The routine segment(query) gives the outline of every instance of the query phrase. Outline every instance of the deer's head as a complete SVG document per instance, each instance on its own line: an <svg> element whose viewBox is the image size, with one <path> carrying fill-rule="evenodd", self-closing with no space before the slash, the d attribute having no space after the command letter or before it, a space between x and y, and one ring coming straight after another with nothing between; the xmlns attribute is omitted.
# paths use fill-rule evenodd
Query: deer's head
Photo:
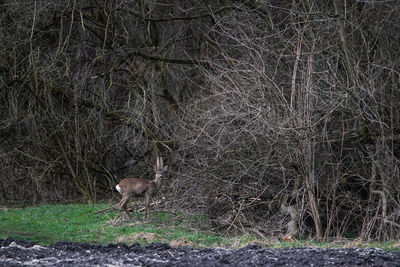
<svg viewBox="0 0 400 267"><path fill-rule="evenodd" d="M164 172L167 168L167 165L165 168L163 165L163 161L162 157L157 157L157 164L155 169L156 175L155 179L157 180L161 180L163 178L163 174Z"/></svg>

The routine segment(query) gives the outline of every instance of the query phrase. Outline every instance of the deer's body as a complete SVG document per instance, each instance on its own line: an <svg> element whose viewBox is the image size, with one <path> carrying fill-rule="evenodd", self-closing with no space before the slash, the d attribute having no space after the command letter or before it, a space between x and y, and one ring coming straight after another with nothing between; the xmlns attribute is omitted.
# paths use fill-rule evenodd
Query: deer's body
<svg viewBox="0 0 400 267"><path fill-rule="evenodd" d="M157 158L156 176L154 180L143 179L135 178L125 178L115 187L122 196L122 199L118 205L122 214L122 212L128 217L130 217L127 208L128 201L133 197L145 197L146 208L145 209L145 217L147 217L149 206L151 200L161 187L161 181L163 174L164 169L163 167L162 158Z"/></svg>

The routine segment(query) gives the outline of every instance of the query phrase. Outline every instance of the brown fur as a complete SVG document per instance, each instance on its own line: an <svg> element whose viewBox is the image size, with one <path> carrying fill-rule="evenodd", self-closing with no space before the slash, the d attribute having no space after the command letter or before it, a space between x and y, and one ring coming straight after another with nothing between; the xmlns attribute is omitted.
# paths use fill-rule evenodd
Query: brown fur
<svg viewBox="0 0 400 267"><path fill-rule="evenodd" d="M163 173L164 169L162 165L162 158L157 158L156 178L153 180L134 178L125 178L117 185L117 189L120 193L122 195L122 199L118 205L119 208L122 214L123 212L127 217L131 218L127 210L127 206L128 202L131 197L145 197L145 202L146 206L145 211L145 218L147 217L149 206L151 200L158 191L161 186L161 180Z"/></svg>

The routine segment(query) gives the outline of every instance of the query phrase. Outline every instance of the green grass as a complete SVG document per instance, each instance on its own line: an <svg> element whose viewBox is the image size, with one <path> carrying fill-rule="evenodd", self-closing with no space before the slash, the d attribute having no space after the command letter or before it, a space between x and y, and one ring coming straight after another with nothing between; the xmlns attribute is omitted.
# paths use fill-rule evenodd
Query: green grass
<svg viewBox="0 0 400 267"><path fill-rule="evenodd" d="M358 242L354 240L346 240L327 242L319 242L312 240L279 241L278 239L259 239L249 234L232 237L222 236L218 233L212 231L206 216L180 213L152 212L146 220L142 219L143 214L135 216L134 220L117 223L111 223L113 218L117 215L117 211L110 209L103 212L97 212L113 206L105 204L88 205L84 204L70 204L66 205L45 205L34 207L16 208L0 211L0 240L9 237L36 242L45 245L60 241L85 242L107 244L107 243L124 242L130 244L136 242L143 244L154 242L167 242L176 246L183 246L187 245L201 247L240 247L255 243L266 247L279 248L309 247L324 248L355 247L377 247L387 250L400 250L400 241L366 243Z"/></svg>
<svg viewBox="0 0 400 267"><path fill-rule="evenodd" d="M30 207L19 209L11 209L7 211L0 212L0 238L5 238L9 236L18 239L23 239L38 242L43 244L47 244L60 241L92 242L96 240L106 241L109 235L102 233L104 221L104 216L100 215L88 215L102 207L98 205L89 205L75 204L73 205L48 205L36 207Z"/></svg>
<svg viewBox="0 0 400 267"><path fill-rule="evenodd" d="M205 217L195 215L173 214L160 212L149 214L149 219L143 220L142 218L143 214L138 215L133 221L127 221L119 223L115 225L109 222L117 215L117 211L95 212L112 206L105 204L97 204L93 205L79 204L71 204L67 205L45 205L36 207L16 208L11 208L5 211L0 211L0 240L9 237L31 241L46 245L59 241L87 242L107 244L113 242L124 242L129 243L138 242L142 244L153 242L174 242L183 244L202 246L210 246L223 245L225 240L216 233L210 233L200 227L193 229L187 226L193 225L193 222L200 224L205 221Z"/></svg>

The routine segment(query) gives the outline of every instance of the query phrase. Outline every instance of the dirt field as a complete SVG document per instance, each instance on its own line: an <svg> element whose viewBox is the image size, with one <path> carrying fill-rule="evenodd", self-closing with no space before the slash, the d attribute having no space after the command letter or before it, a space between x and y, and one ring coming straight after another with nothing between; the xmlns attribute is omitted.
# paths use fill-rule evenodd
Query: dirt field
<svg viewBox="0 0 400 267"><path fill-rule="evenodd" d="M59 242L47 247L38 245L30 242L9 239L0 241L0 266L28 266L32 265L67 266L174 266L340 266L400 266L400 252L388 252L378 249L316 249L312 248L290 249L265 249L255 245L239 249L212 248L198 249L188 247L182 248L176 248L164 243L150 244L144 247L137 244L130 246L123 244L112 244L105 246L81 243Z"/></svg>

